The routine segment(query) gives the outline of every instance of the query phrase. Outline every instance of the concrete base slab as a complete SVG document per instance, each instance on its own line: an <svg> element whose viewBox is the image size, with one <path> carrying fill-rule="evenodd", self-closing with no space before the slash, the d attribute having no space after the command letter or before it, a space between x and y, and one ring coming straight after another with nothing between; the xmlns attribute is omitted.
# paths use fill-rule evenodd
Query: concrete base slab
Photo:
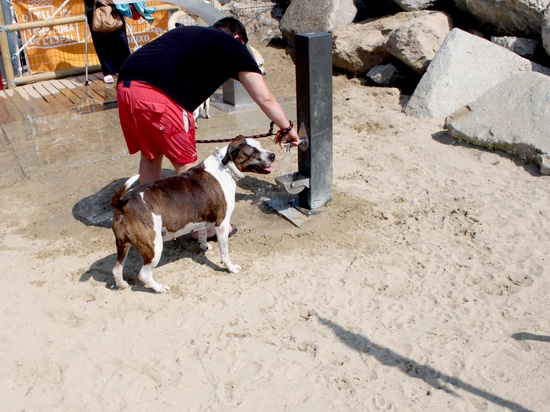
<svg viewBox="0 0 550 412"><path fill-rule="evenodd" d="M253 109L258 108L255 102L235 105L228 103L224 101L223 96L214 95L210 100L210 105L226 113L230 113L233 112Z"/></svg>
<svg viewBox="0 0 550 412"><path fill-rule="evenodd" d="M320 213L320 211L313 211L299 207L297 198L292 200L279 198L275 198L273 199L268 199L264 200L264 203L293 224L298 227L301 227L302 224L307 221L309 217L316 215Z"/></svg>

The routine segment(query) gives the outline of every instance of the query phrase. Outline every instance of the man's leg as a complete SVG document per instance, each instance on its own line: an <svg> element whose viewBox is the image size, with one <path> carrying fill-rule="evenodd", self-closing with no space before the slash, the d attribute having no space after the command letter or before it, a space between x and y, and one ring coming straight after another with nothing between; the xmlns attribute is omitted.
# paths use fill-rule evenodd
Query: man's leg
<svg viewBox="0 0 550 412"><path fill-rule="evenodd" d="M178 174L182 173L199 164L199 162L197 159L195 162L184 164L177 163L172 161L173 162L171 162L175 170L175 173Z"/></svg>
<svg viewBox="0 0 550 412"><path fill-rule="evenodd" d="M163 155L160 155L153 159L149 159L141 154L139 169L140 179L140 184L148 183L154 181L161 179L162 175L162 167Z"/></svg>

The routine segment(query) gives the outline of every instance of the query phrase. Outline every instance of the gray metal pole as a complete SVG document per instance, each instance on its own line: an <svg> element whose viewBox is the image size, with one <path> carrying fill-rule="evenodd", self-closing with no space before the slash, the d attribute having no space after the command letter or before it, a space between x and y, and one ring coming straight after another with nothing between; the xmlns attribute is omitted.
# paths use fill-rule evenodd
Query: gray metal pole
<svg viewBox="0 0 550 412"><path fill-rule="evenodd" d="M329 33L318 32L314 33L297 34L295 38L296 54L296 68L297 120L298 133L307 135L310 144L304 149L301 145L298 151L298 170L301 175L309 179L309 187L299 193L299 207L312 210L324 206L332 197L333 171L333 137L332 84L332 37Z"/></svg>

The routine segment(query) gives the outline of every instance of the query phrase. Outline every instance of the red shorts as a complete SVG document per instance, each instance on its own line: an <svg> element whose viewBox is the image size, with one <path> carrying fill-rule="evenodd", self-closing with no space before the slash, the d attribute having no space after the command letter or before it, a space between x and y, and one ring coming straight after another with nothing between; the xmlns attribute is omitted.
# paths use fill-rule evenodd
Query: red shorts
<svg viewBox="0 0 550 412"><path fill-rule="evenodd" d="M184 109L154 86L138 81L130 81L129 88L125 86L126 82L120 82L117 86L117 95L120 123L130 155L140 151L142 155L150 160L164 154L172 163L185 164L194 162L198 159L195 141L195 124L193 114Z"/></svg>

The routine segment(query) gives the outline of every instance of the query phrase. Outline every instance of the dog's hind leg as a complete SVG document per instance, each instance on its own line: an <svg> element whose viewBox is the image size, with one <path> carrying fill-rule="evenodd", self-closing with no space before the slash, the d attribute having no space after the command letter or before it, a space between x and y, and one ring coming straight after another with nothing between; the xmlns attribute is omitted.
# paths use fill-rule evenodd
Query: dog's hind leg
<svg viewBox="0 0 550 412"><path fill-rule="evenodd" d="M144 260L144 264L141 269L138 276L141 281L143 282L146 287L150 287L158 293L166 293L171 289L166 285L160 284L153 279L153 270L159 263L162 253L163 248L162 227L162 220L160 216L153 214L154 230L155 234L154 243L154 250L141 254Z"/></svg>
<svg viewBox="0 0 550 412"><path fill-rule="evenodd" d="M116 287L120 289L126 289L129 285L123 278L123 269L126 258L131 245L130 243L117 242L117 261L112 271L114 278Z"/></svg>
<svg viewBox="0 0 550 412"><path fill-rule="evenodd" d="M143 282L146 287L150 287L158 293L166 293L171 289L166 285L160 284L154 280L153 275L153 271L157 264L160 259L156 259L148 264L143 265L138 275L139 279Z"/></svg>
<svg viewBox="0 0 550 412"><path fill-rule="evenodd" d="M141 281L143 282L146 287L150 287L158 293L166 293L171 289L166 285L160 284L153 279L153 270L159 263L162 253L163 248L162 227L162 220L160 216L153 214L154 230L155 234L154 243L154 249L149 251L149 253L141 254L144 260L144 264L141 269L138 276Z"/></svg>

